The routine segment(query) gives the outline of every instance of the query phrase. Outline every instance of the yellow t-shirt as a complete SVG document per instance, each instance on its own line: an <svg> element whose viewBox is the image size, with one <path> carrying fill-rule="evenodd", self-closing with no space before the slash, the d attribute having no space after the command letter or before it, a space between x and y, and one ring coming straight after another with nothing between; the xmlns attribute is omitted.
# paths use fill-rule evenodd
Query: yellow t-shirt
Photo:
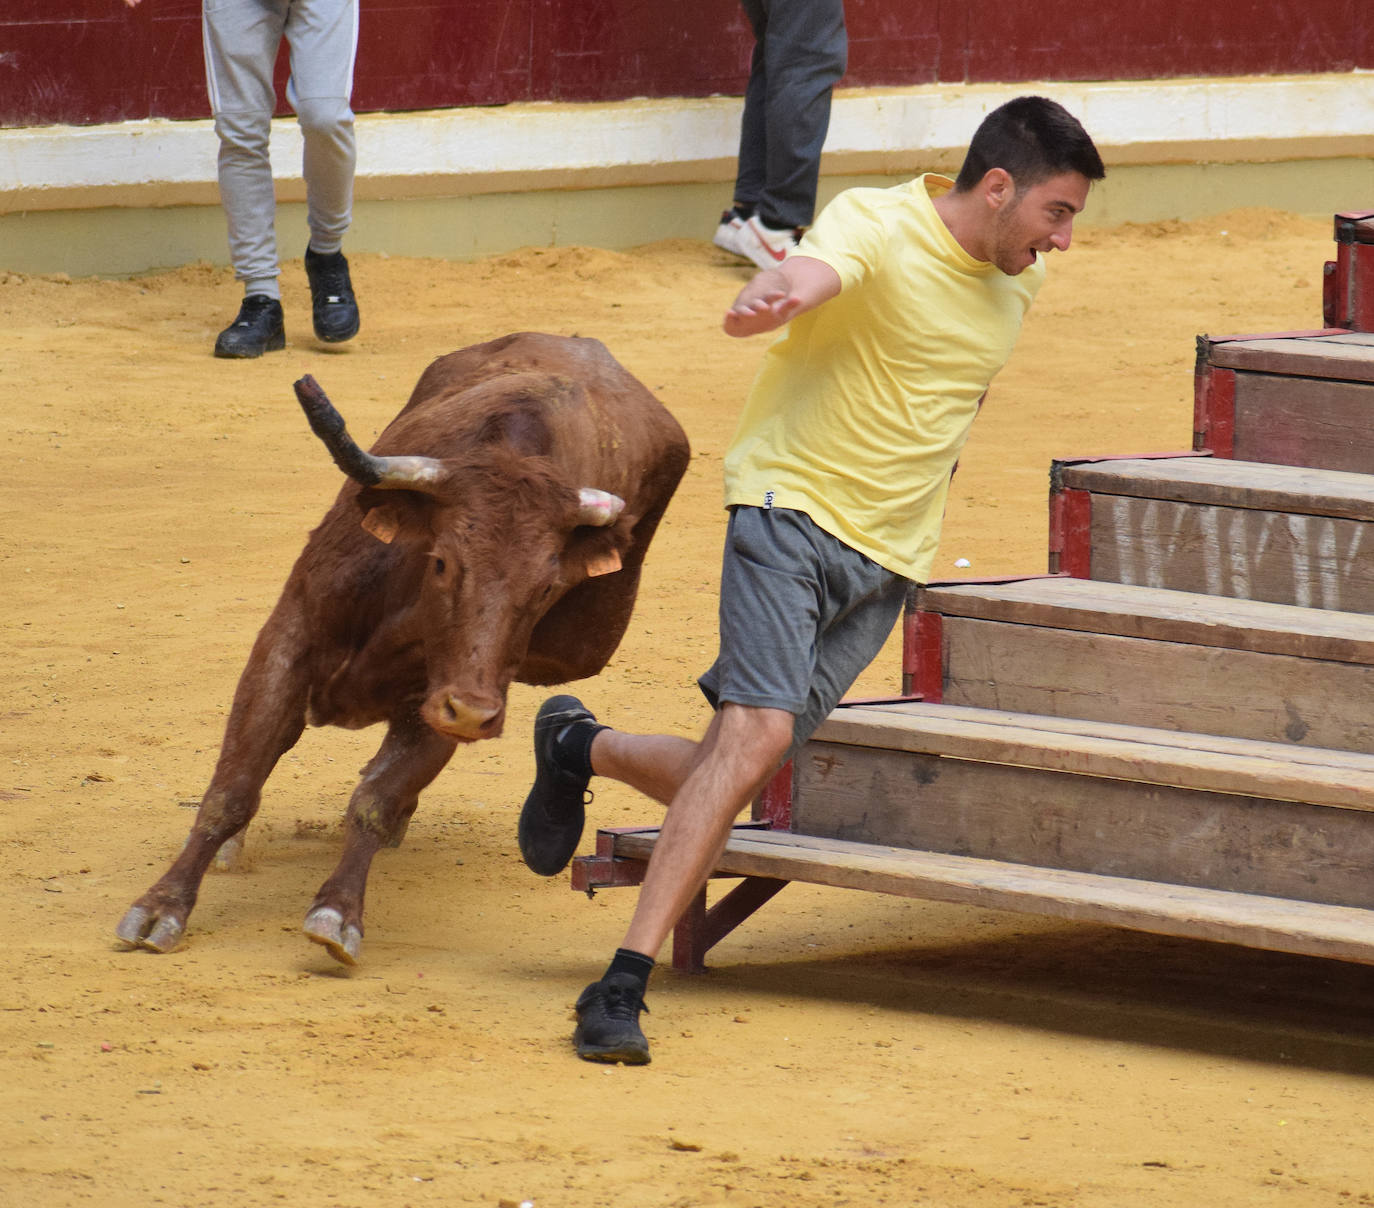
<svg viewBox="0 0 1374 1208"><path fill-rule="evenodd" d="M830 203L804 238L797 254L824 261L840 276L841 293L789 323L765 355L725 459L726 505L776 506L804 511L823 529L894 573L925 582L935 553L951 474L985 391L1012 351L1022 320L1044 278L1043 258L1015 278L965 253L934 209L932 199L953 186L945 176L927 175L891 189L850 189Z"/></svg>

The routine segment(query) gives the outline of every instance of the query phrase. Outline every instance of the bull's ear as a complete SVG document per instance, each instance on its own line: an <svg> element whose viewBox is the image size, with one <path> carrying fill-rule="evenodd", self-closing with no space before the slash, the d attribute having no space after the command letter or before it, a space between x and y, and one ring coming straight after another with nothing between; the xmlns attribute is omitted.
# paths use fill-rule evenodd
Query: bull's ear
<svg viewBox="0 0 1374 1208"><path fill-rule="evenodd" d="M361 490L356 497L355 504L360 514L360 525L367 532L381 542L390 544L400 535L408 534L420 538L427 531L431 508L428 496L417 492L374 487Z"/></svg>
<svg viewBox="0 0 1374 1208"><path fill-rule="evenodd" d="M587 558L585 565L587 578L592 578L613 573L621 569L622 561L619 551L613 547L607 552L591 552Z"/></svg>
<svg viewBox="0 0 1374 1208"><path fill-rule="evenodd" d="M629 527L614 526L610 528L596 528L580 527L575 530L565 548L562 558L565 571L571 578L592 578L610 574L622 569L622 552L628 545Z"/></svg>
<svg viewBox="0 0 1374 1208"><path fill-rule="evenodd" d="M361 521L361 527L371 535L385 544L390 544L400 530L401 522L395 508L389 505L381 505L368 509Z"/></svg>

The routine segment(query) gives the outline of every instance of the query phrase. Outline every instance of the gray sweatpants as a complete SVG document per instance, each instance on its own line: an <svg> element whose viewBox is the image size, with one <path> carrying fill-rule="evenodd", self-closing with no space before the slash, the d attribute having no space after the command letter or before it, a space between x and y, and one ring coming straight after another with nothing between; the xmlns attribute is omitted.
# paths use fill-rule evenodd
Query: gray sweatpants
<svg viewBox="0 0 1374 1208"><path fill-rule="evenodd" d="M338 250L351 220L355 160L354 116L350 106L358 27L358 0L204 0L202 25L209 99L219 141L218 181L228 226L229 255L237 278L245 283L245 293L279 297L279 264L275 232L275 199L269 153L270 122L275 105L273 68L283 36L289 44L291 66L286 98L297 116L304 140L303 175L306 186L310 246L324 255Z"/></svg>

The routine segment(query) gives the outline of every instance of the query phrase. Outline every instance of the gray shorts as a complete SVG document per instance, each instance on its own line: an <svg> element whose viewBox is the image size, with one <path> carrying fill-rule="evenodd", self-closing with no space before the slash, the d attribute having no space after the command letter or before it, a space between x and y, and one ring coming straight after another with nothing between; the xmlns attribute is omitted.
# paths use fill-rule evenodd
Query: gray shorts
<svg viewBox="0 0 1374 1208"><path fill-rule="evenodd" d="M720 599L720 648L715 663L698 681L713 709L726 702L785 710L796 715L790 757L811 735L882 648L900 614L908 582L819 528L804 512L739 506L731 510L724 551Z"/></svg>

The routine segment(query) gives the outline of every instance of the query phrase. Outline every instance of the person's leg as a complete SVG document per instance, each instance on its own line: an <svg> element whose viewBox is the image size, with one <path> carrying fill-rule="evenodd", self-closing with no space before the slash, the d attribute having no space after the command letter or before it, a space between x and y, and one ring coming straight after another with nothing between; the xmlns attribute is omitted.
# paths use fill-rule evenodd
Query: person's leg
<svg viewBox="0 0 1374 1208"><path fill-rule="evenodd" d="M607 728L596 735L591 744L590 759L593 774L613 779L635 789L666 807L673 798L690 772L701 744L693 740L667 735L639 735Z"/></svg>
<svg viewBox="0 0 1374 1208"><path fill-rule="evenodd" d="M700 684L719 711L701 744L674 747L604 729L591 738L589 767L658 795L677 784L655 846L629 929L601 981L588 986L579 1000L576 1045L584 1059L648 1062L648 1044L637 1022L649 976L661 946L719 860L734 821L786 759L806 741L881 648L900 614L906 582L821 530L801 513L739 508L732 514L721 588L721 653Z"/></svg>
<svg viewBox="0 0 1374 1208"><path fill-rule="evenodd" d="M766 86L764 104L765 182L757 197L757 215L767 228L793 228L809 226L814 217L821 152L828 129L832 90L846 68L847 50L843 0L772 0L768 7L766 37L763 42Z"/></svg>
<svg viewBox="0 0 1374 1208"><path fill-rule="evenodd" d="M279 299L277 247L275 237L275 199L269 154L270 123L275 104L272 70L285 24L287 0L218 0L204 5L203 32L208 94L219 144L218 175L220 194L227 221L230 260L237 278L244 283L245 295Z"/></svg>
<svg viewBox="0 0 1374 1208"><path fill-rule="evenodd" d="M795 715L783 710L726 703L718 711L698 752L691 770L670 803L622 947L655 959L667 937L717 863L734 822L779 767L792 741Z"/></svg>
<svg viewBox="0 0 1374 1208"><path fill-rule="evenodd" d="M297 115L303 138L303 178L306 184L309 241L303 258L312 296L312 316L315 335L324 342L336 343L351 339L360 329L360 316L347 261L341 250L343 237L351 222L356 153L354 118L350 103L358 33L358 0L294 0L285 33L291 47L291 72L287 97Z"/></svg>
<svg viewBox="0 0 1374 1208"><path fill-rule="evenodd" d="M744 225L752 217L765 182L765 100L766 86L764 66L763 39L766 17L764 0L741 0L741 5L754 33L755 41L752 53L749 77L745 92L737 160L737 173L731 206L722 213L712 242L718 247L747 259L754 259L742 244Z"/></svg>
<svg viewBox="0 0 1374 1208"><path fill-rule="evenodd" d="M287 92L288 100L297 115L303 138L303 178L306 184L310 248L324 256L338 252L351 221L356 145L351 98L358 32L358 0L294 0L285 30L291 53L291 73Z"/></svg>
<svg viewBox="0 0 1374 1208"><path fill-rule="evenodd" d="M744 99L733 202L734 208L746 218L754 212L765 184L766 142L766 104L767 86L764 48L767 26L767 12L763 0L741 0L741 6L753 30L755 41Z"/></svg>
<svg viewBox="0 0 1374 1208"><path fill-rule="evenodd" d="M518 816L517 839L522 859L531 870L543 876L554 876L565 868L575 852L585 825L585 806L592 798L587 786L594 774L622 781L666 805L689 769L697 744L691 740L663 735L638 735L614 731L601 724L578 698L561 694L546 700L536 715L533 737L536 777Z"/></svg>
<svg viewBox="0 0 1374 1208"><path fill-rule="evenodd" d="M717 712L702 742L693 746L690 767L672 799L650 862L630 927L602 977L585 988L576 1003L578 1023L572 1039L579 1055L586 1060L643 1064L650 1060L648 1043L638 1021L657 952L719 858L733 822L777 768L793 736L794 716L786 711L724 703ZM607 752L607 765L634 777L643 771L653 740L624 742L618 747L628 761L616 764L608 755L616 747L614 731L602 731L594 744ZM664 752L676 772L682 770L683 747Z"/></svg>

